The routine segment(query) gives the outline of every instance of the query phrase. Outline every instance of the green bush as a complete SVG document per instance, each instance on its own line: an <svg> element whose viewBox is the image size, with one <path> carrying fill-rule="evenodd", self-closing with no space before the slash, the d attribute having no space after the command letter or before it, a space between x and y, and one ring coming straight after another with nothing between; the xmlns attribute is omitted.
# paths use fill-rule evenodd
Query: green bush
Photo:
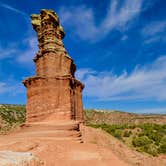
<svg viewBox="0 0 166 166"><path fill-rule="evenodd" d="M157 156L158 154L158 147L156 145L152 144L148 144L146 145L140 148L142 148L142 152L143 151L154 156Z"/></svg>
<svg viewBox="0 0 166 166"><path fill-rule="evenodd" d="M119 139L122 139L122 130L115 130L115 132L110 133L115 137Z"/></svg>
<svg viewBox="0 0 166 166"><path fill-rule="evenodd" d="M135 147L139 147L144 146L153 142L146 136L142 136L140 137L134 137L132 141L133 146Z"/></svg>
<svg viewBox="0 0 166 166"><path fill-rule="evenodd" d="M166 154L166 142L162 142L159 146L159 150L158 148L159 152L160 153Z"/></svg>
<svg viewBox="0 0 166 166"><path fill-rule="evenodd" d="M154 142L155 142L156 145L160 145L159 144L163 136L163 133L156 131L151 131L147 132L143 132L144 134L145 135Z"/></svg>
<svg viewBox="0 0 166 166"><path fill-rule="evenodd" d="M122 128L125 128L121 125L115 125L101 124L90 124L89 126L96 128L100 128L107 132L108 133L119 139L122 139Z"/></svg>
<svg viewBox="0 0 166 166"><path fill-rule="evenodd" d="M138 126L134 124L132 125L128 125L128 128L130 129L134 129Z"/></svg>
<svg viewBox="0 0 166 166"><path fill-rule="evenodd" d="M138 137L146 136L145 135L145 133L144 132L140 132L139 134L138 132Z"/></svg>
<svg viewBox="0 0 166 166"><path fill-rule="evenodd" d="M166 135L163 137L162 138L160 142L162 145L162 143L166 143Z"/></svg>
<svg viewBox="0 0 166 166"><path fill-rule="evenodd" d="M123 139L123 137L130 137L132 140L130 143L132 142L132 146L138 151L141 152L145 152L151 155L156 156L161 153L166 154L166 125L153 124L149 124L131 125L117 125L101 124L92 125L92 123L91 126L96 128L100 128L104 130L115 137L125 142L128 139ZM140 129L140 132L136 132L135 129L136 128Z"/></svg>
<svg viewBox="0 0 166 166"><path fill-rule="evenodd" d="M131 137L129 136L133 133L131 131L125 130L123 134L123 137Z"/></svg>

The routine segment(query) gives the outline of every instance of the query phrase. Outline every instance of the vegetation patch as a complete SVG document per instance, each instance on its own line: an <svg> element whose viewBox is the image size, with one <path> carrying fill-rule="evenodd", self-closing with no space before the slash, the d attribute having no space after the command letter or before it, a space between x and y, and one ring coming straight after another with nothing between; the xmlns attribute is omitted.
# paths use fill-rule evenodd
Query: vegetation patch
<svg viewBox="0 0 166 166"><path fill-rule="evenodd" d="M12 129L25 122L25 118L26 110L24 105L13 105L1 104L0 107L0 132L3 133L4 133Z"/></svg>
<svg viewBox="0 0 166 166"><path fill-rule="evenodd" d="M131 147L140 152L144 152L154 156L156 156L159 154L166 154L166 124L161 125L157 124L150 124L130 125L119 125L101 124L89 124L89 126L96 128L100 128L112 135L118 139L122 141Z"/></svg>

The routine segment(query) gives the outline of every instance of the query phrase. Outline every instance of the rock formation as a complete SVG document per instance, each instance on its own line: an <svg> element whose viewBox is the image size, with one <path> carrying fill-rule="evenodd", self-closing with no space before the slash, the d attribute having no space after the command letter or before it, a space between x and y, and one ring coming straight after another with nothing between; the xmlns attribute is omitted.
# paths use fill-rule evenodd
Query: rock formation
<svg viewBox="0 0 166 166"><path fill-rule="evenodd" d="M35 156L31 153L27 152L22 152L6 151L0 151L0 165L3 166L41 166L43 165L41 161Z"/></svg>
<svg viewBox="0 0 166 166"><path fill-rule="evenodd" d="M27 101L26 110L27 108L26 122L36 122L43 121L43 122L51 120L75 120L83 123L83 115L82 92L84 85L80 81L76 80L74 75L76 67L72 59L68 54L64 47L62 40L65 36L65 32L60 24L59 19L56 13L52 10L47 10L43 9L39 14L34 14L31 16L33 28L37 32L39 45L39 50L34 59L36 66L36 76L30 77L24 80L23 83L27 89Z"/></svg>

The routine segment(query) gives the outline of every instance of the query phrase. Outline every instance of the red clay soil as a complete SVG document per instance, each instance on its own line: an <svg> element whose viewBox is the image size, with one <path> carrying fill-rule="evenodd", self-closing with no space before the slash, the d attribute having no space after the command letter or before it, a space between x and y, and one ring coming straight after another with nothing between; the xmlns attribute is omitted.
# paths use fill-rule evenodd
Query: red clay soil
<svg viewBox="0 0 166 166"><path fill-rule="evenodd" d="M52 130L53 126L49 125L45 125L43 131L43 125L37 124L36 126L24 127L21 129L7 135L0 135L0 150L9 150L19 152L30 152L40 158L44 163L40 165L49 166L114 166L145 165L138 161L138 155L136 155L129 150L118 142L112 137L106 133L100 130L93 129L88 127L83 127L82 130L84 143L80 143L79 131L77 134L73 131L69 129L70 130L63 130L63 125L59 128ZM144 161L147 166L153 166L153 159L147 160L148 156ZM155 166L162 166L162 163L156 159ZM149 161L147 163L145 161ZM121 152L121 154L118 153Z"/></svg>

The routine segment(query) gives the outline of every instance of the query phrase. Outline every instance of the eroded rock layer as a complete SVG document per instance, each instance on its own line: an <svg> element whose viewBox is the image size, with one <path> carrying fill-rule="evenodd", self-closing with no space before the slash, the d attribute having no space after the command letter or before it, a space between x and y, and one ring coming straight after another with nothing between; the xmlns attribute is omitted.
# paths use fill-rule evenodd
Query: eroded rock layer
<svg viewBox="0 0 166 166"><path fill-rule="evenodd" d="M64 47L62 40L65 35L63 28L60 24L59 19L56 13L51 10L47 10L43 9L40 14L31 16L32 22L33 27L37 33L38 37L39 46L39 50L34 59L36 66L36 76L30 77L24 80L23 82L27 89L27 109L26 122L33 122L55 120L75 120L83 122L83 113L82 96L82 92L84 85L79 81L75 79L74 75L76 67L72 59L67 53Z"/></svg>

